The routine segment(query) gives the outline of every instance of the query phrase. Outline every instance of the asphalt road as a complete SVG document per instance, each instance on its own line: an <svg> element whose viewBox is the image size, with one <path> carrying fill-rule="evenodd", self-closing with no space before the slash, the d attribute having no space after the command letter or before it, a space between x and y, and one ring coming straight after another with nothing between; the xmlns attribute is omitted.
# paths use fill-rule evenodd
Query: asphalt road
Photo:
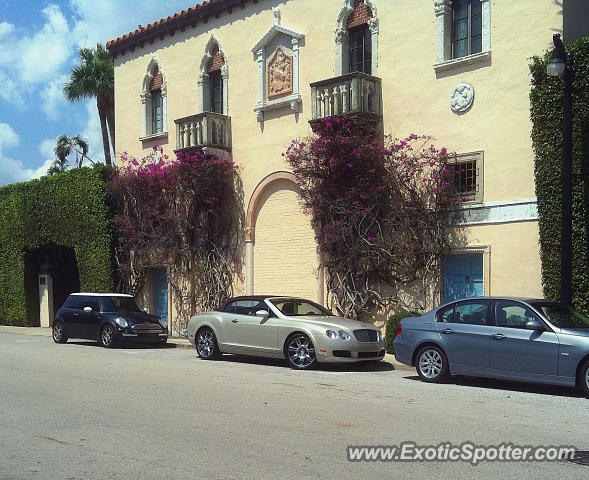
<svg viewBox="0 0 589 480"><path fill-rule="evenodd" d="M479 444L570 445L589 451L589 402L573 390L467 379L461 379L442 386L420 383L412 370L396 370L388 363L370 367L331 367L310 372L295 372L275 361L230 357L214 362L200 361L192 350L169 348L122 348L107 351L88 341L56 346L48 337L0 333L0 479L280 479L303 478L328 479L433 479L442 478L529 479L588 479L589 467L563 461L548 463L509 463L489 462L473 466L466 463L381 462L353 463L346 461L347 445L395 445L407 440L430 446L447 441L459 444L469 440Z"/></svg>

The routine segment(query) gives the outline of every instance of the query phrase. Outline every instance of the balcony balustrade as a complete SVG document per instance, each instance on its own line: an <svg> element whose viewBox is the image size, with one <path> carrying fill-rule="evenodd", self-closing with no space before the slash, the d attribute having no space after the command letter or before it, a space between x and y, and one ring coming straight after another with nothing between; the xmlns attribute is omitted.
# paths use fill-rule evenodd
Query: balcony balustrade
<svg viewBox="0 0 589 480"><path fill-rule="evenodd" d="M382 84L380 78L357 72L317 82L311 84L312 118L309 123L313 126L322 118L340 115L346 115L365 123L373 123L382 124Z"/></svg>
<svg viewBox="0 0 589 480"><path fill-rule="evenodd" d="M186 117L175 120L176 128L176 151L183 151L196 148L207 149L219 149L231 152L231 117L211 112L205 112L199 114Z"/></svg>

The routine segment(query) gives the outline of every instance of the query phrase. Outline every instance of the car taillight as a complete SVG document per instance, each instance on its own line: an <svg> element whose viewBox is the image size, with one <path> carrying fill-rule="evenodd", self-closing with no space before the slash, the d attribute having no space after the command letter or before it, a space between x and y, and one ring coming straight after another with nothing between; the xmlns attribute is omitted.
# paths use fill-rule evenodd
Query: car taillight
<svg viewBox="0 0 589 480"><path fill-rule="evenodd" d="M397 330L397 337L401 336L402 332L402 326L403 325L399 324Z"/></svg>

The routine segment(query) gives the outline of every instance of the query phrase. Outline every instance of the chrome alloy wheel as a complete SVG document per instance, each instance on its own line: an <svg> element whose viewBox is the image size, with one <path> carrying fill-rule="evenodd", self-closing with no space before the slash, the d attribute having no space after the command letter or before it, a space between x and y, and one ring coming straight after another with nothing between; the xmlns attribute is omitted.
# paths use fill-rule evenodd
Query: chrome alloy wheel
<svg viewBox="0 0 589 480"><path fill-rule="evenodd" d="M63 339L64 333L64 327L62 323L60 322L56 322L53 327L53 338L56 343L61 343Z"/></svg>
<svg viewBox="0 0 589 480"><path fill-rule="evenodd" d="M214 339L213 334L210 330L204 328L199 334L197 340L197 350L199 355L203 358L207 358L211 357L214 353L215 347L215 343Z"/></svg>
<svg viewBox="0 0 589 480"><path fill-rule="evenodd" d="M109 324L102 329L101 336L101 341L103 346L107 348L111 347L113 343L114 336L114 332L112 327Z"/></svg>
<svg viewBox="0 0 589 480"><path fill-rule="evenodd" d="M585 379L585 383L588 390L589 390L589 369L586 370Z"/></svg>
<svg viewBox="0 0 589 480"><path fill-rule="evenodd" d="M419 359L419 368L421 372L426 378L430 379L434 379L439 376L442 371L443 365L443 361L441 356L439 352L433 349L429 349L424 351L421 355Z"/></svg>
<svg viewBox="0 0 589 480"><path fill-rule="evenodd" d="M307 337L302 335L297 335L291 339L288 345L287 350L288 357L291 364L298 368L306 368L315 362L315 350L313 345Z"/></svg>

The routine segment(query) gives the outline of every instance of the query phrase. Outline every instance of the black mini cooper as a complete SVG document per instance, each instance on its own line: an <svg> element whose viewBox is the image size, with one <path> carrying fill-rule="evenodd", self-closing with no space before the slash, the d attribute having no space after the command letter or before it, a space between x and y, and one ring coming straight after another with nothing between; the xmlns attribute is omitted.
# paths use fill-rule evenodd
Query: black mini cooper
<svg viewBox="0 0 589 480"><path fill-rule="evenodd" d="M70 295L62 307L58 310L53 325L53 340L57 343L65 343L70 338L97 340L103 347L110 348L120 341L133 341L137 342L162 344L166 343L168 336L167 323L162 321L159 317L146 313L139 305L132 295L116 294L75 293Z"/></svg>

